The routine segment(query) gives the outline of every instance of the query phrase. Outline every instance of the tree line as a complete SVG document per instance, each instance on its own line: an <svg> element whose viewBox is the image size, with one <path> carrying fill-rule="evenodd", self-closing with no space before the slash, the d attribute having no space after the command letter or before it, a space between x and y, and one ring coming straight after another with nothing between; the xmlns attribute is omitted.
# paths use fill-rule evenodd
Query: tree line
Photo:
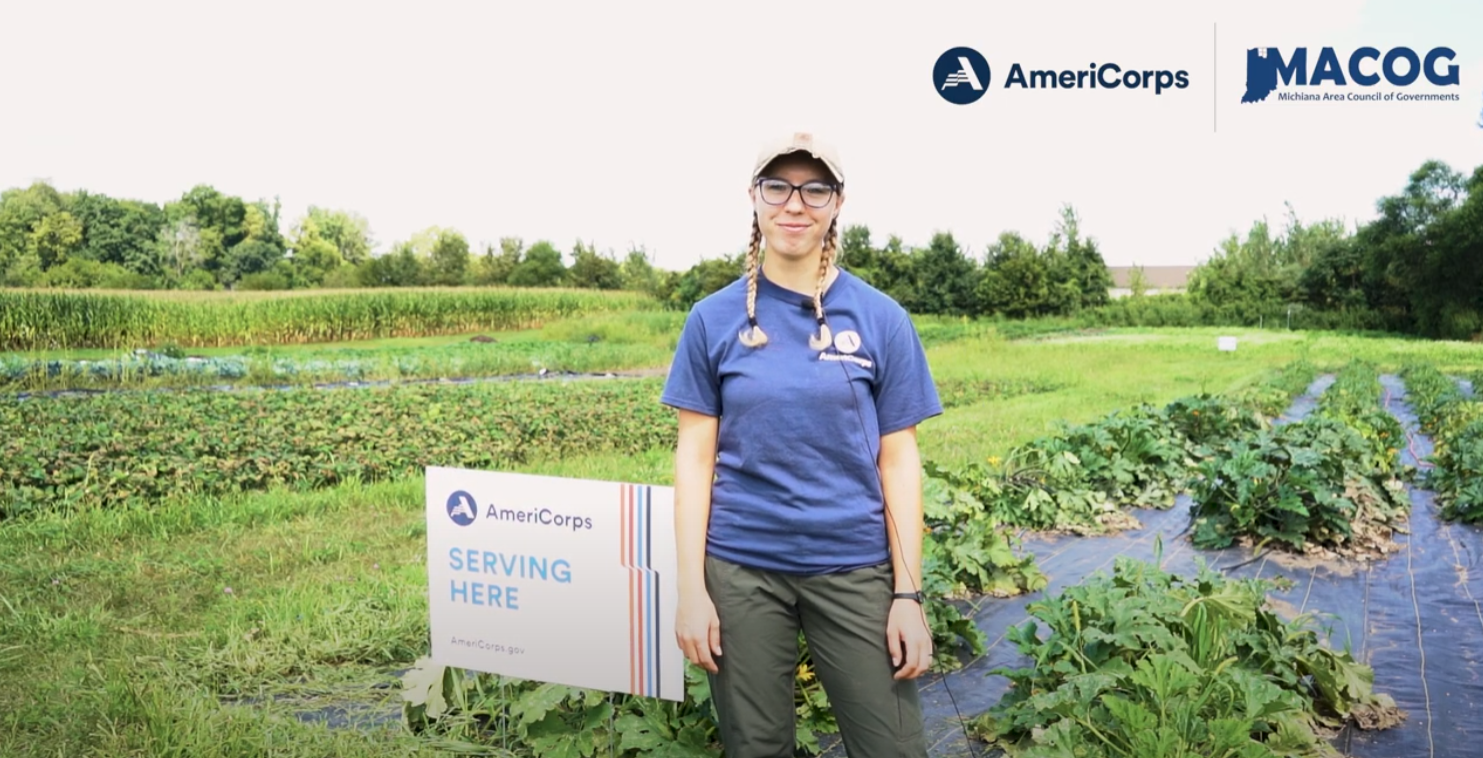
<svg viewBox="0 0 1483 758"><path fill-rule="evenodd" d="M924 247L909 247L893 234L877 245L867 225L849 225L842 232L840 264L881 289L915 314L1014 319L1062 318L1089 324L1170 325L1290 324L1307 328L1373 329L1439 338L1471 338L1483 329L1483 166L1467 176L1438 161L1427 161L1411 173L1402 192L1377 200L1378 218L1352 228L1334 219L1304 225L1290 207L1286 227L1278 232L1263 218L1242 235L1231 234L1193 271L1186 293L1144 296L1135 277L1133 297L1113 300L1111 278L1096 239L1084 233L1074 207L1063 206L1044 244L1007 230L979 255L970 254L949 231L936 232ZM744 250L705 258L682 272L658 269L643 248L630 249L622 258L578 240L568 254L546 239L528 245L512 236L475 249L458 230L433 226L375 256L367 220L351 212L314 207L282 233L278 202L246 201L201 184L163 206L80 191L65 194L39 182L0 193L0 286L136 289L272 289L334 287L465 286L569 287L642 291L679 310L735 280L743 271Z"/></svg>
<svg viewBox="0 0 1483 758"><path fill-rule="evenodd" d="M163 205L81 191L62 193L44 181L0 193L0 286L121 289L254 290L373 287L490 285L652 289L656 273L643 250L636 250L622 263L579 242L574 248L569 266L558 248L543 240L526 248L520 239L507 238L476 251L458 230L432 226L392 245L388 253L376 255L367 219L352 212L312 207L284 233L281 229L281 204L226 195L208 185L199 185Z"/></svg>
<svg viewBox="0 0 1483 758"><path fill-rule="evenodd" d="M705 259L684 271L659 270L643 248L629 250L622 259L578 240L568 254L544 239L527 247L520 238L507 237L476 250L458 230L432 226L376 256L367 221L355 213L312 207L285 232L281 231L279 202L243 200L202 184L163 206L83 191L64 193L44 182L0 193L0 286L130 289L262 289L430 286L576 287L643 291L683 309L741 274L744 250ZM1008 271L1037 266L1046 290L1023 308L1011 277L979 276L979 264L967 255L950 233L938 233L922 250L906 249L898 236L876 249L866 226L848 226L841 235L841 262L887 290L915 312L975 315L1001 308L1028 315L1105 303L1111 280L1094 240L1082 237L1074 210L1067 206L1049 246L1042 250L1014 234L1006 235L988 253Z"/></svg>
<svg viewBox="0 0 1483 758"><path fill-rule="evenodd" d="M1230 234L1192 272L1182 293L1144 295L1135 266L1130 297L1111 299L1112 282L1095 239L1083 234L1075 210L1066 205L1046 244L1038 245L1014 230L1005 232L978 258L967 256L949 232L938 232L925 248L906 250L894 235L879 249L871 244L869 228L854 225L843 233L841 264L894 297L913 313L1013 320L1058 320L1070 326L1264 326L1389 332L1438 339L1483 339L1483 165L1467 175L1431 159L1410 173L1401 192L1378 199L1376 219L1351 226L1333 218L1305 225L1289 205L1285 227L1279 231L1266 219L1256 220L1245 234ZM678 308L732 281L742 270L741 255L703 262L682 274L666 296Z"/></svg>
<svg viewBox="0 0 1483 758"><path fill-rule="evenodd" d="M1284 233L1274 234L1265 220L1254 224L1243 239L1233 235L1191 275L1187 297L1191 304L1231 315L1269 313L1276 307L1311 315L1308 320L1327 326L1407 333L1430 338L1471 339L1483 334L1483 165L1467 176L1436 160L1428 160L1410 174L1403 191L1377 200L1377 218L1351 230L1333 220L1304 226L1291 211Z"/></svg>

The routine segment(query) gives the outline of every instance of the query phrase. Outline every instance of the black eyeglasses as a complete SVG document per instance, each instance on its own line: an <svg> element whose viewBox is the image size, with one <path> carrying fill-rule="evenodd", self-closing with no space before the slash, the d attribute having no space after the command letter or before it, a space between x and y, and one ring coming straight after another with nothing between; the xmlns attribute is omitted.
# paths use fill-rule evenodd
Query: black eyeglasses
<svg viewBox="0 0 1483 758"><path fill-rule="evenodd" d="M784 205L790 200L794 192L798 191L806 206L816 209L826 207L832 199L837 189L836 185L820 181L811 181L797 186L783 180L774 178L761 178L757 182L763 201L771 205Z"/></svg>

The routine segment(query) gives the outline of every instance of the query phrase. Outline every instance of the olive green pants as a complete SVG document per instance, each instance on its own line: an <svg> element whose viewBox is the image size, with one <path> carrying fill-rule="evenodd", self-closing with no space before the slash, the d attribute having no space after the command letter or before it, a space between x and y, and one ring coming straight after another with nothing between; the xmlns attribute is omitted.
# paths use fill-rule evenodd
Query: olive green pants
<svg viewBox="0 0 1483 758"><path fill-rule="evenodd" d="M706 586L719 615L722 656L717 659L718 673L709 677L725 758L793 758L796 735L795 687L799 629L803 631L819 678L840 727L840 735L849 758L925 758L927 752L917 681L896 680L885 633L894 585L890 563L840 574L800 577L748 569L713 557L706 557Z"/></svg>

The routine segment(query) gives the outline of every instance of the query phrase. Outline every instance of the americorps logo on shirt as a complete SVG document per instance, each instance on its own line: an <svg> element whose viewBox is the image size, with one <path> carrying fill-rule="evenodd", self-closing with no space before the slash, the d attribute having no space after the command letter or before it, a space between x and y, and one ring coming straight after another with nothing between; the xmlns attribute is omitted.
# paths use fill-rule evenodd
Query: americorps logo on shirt
<svg viewBox="0 0 1483 758"><path fill-rule="evenodd" d="M854 330L842 330L834 336L833 346L838 353L821 352L818 360L841 361L848 361L869 369L874 365L870 360L853 355L862 347L862 341L858 332Z"/></svg>

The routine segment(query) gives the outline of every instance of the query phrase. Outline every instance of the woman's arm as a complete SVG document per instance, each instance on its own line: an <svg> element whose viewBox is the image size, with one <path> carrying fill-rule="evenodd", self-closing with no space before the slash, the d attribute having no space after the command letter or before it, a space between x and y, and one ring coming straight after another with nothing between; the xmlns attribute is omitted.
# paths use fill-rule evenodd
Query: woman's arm
<svg viewBox="0 0 1483 758"><path fill-rule="evenodd" d="M713 656L721 655L719 620L705 584L705 555L717 443L718 421L716 417L681 409L679 413L679 429L676 453L675 486L675 522L678 578L678 605L676 621L676 640L687 659L712 673L719 671Z"/></svg>
<svg viewBox="0 0 1483 758"><path fill-rule="evenodd" d="M916 428L912 426L882 437L879 463L885 499L888 539L891 549L895 592L922 591L922 547L925 528L920 452L917 445ZM924 606L910 599L894 599L888 618L887 641L894 665L899 667L895 674L895 679L912 679L926 672L932 663L933 641Z"/></svg>
<svg viewBox="0 0 1483 758"><path fill-rule="evenodd" d="M921 462L915 426L882 437L879 463L885 500L888 536L892 555L896 592L914 592L922 589L922 543L925 526L922 498Z"/></svg>
<svg viewBox="0 0 1483 758"><path fill-rule="evenodd" d="M682 409L679 413L679 425L675 475L675 521L677 548L678 588L682 603L687 595L705 594L704 573L704 559L717 445L718 418Z"/></svg>

